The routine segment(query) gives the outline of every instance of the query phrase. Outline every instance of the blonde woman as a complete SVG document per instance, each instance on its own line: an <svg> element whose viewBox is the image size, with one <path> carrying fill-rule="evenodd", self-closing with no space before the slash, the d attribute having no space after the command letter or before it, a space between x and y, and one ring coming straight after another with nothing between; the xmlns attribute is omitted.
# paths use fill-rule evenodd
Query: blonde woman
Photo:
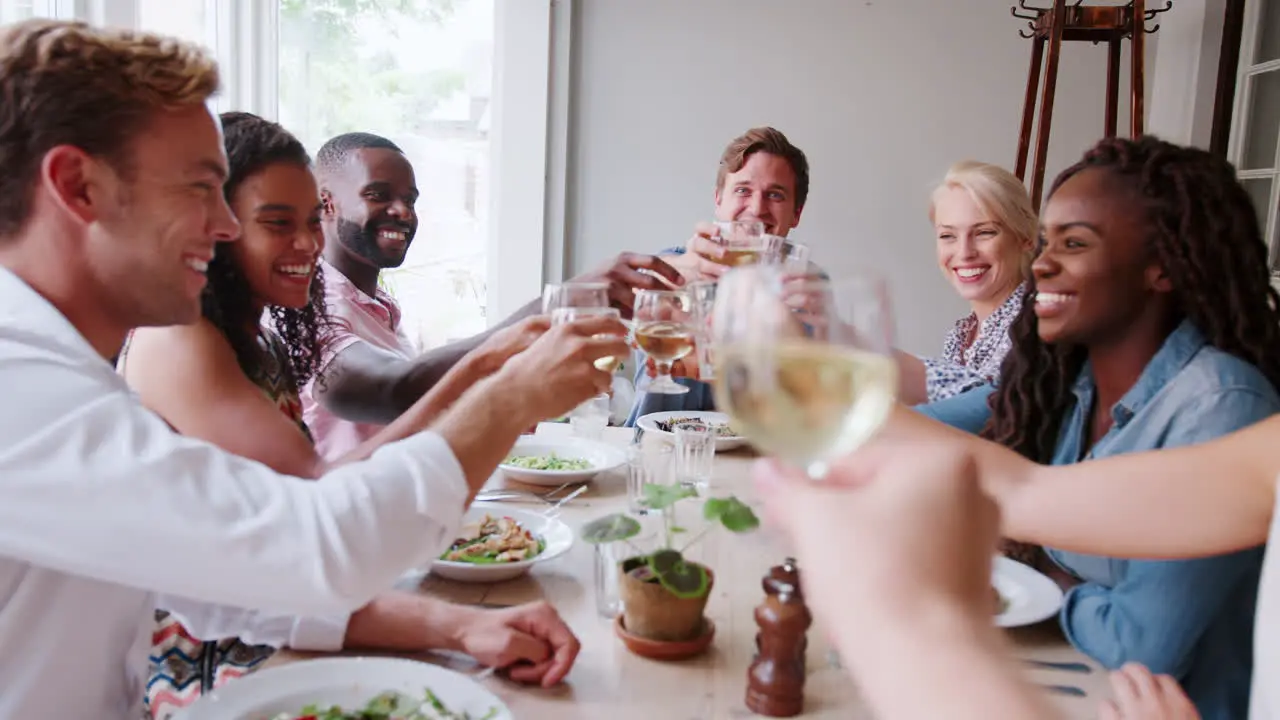
<svg viewBox="0 0 1280 720"><path fill-rule="evenodd" d="M935 229L938 267L957 292L970 306L971 312L957 321L947 336L940 356L924 359L900 352L901 400L910 405L946 399L992 381L999 372L1000 365L1010 346L1008 328L1024 303L1026 272L1037 232L1037 217L1025 187L1013 174L997 166L976 161L964 161L952 166L930 197L929 215Z"/></svg>

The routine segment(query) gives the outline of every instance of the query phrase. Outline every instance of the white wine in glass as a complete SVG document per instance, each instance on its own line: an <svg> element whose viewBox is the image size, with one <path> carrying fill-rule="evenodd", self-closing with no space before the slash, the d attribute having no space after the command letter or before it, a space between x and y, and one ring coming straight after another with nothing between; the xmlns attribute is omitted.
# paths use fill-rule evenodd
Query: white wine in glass
<svg viewBox="0 0 1280 720"><path fill-rule="evenodd" d="M716 301L715 334L718 364L714 388L717 407L732 416L734 425L761 450L805 471L814 479L823 478L832 460L855 450L880 428L894 405L898 381L896 363L892 357L889 311L882 281L872 275L861 275L832 280L809 276L788 280L784 268L761 266L733 271L722 278Z"/></svg>
<svg viewBox="0 0 1280 720"><path fill-rule="evenodd" d="M680 290L639 290L636 294L633 316L633 337L637 346L655 361L656 373L646 392L658 394L685 394L689 389L675 382L670 375L672 363L688 355L694 348L696 330L692 318L690 297L687 292Z"/></svg>
<svg viewBox="0 0 1280 720"><path fill-rule="evenodd" d="M588 317L610 317L621 321L620 311L615 308L607 307L560 307L551 311L551 324L556 325L564 324ZM626 358L614 356L607 356L596 359L593 364L597 369L610 373L616 372ZM594 337L600 339L607 336L598 335Z"/></svg>
<svg viewBox="0 0 1280 720"><path fill-rule="evenodd" d="M762 261L767 255L768 243L767 243L764 224L757 220L734 220L732 221L718 221L714 223L718 231L718 241L724 248L724 253L718 262L733 267L753 265Z"/></svg>

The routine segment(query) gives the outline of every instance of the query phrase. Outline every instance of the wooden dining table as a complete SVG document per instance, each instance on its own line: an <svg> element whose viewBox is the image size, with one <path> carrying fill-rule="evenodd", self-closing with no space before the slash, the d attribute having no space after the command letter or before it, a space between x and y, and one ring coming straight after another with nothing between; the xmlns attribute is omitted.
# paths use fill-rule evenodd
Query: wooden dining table
<svg viewBox="0 0 1280 720"><path fill-rule="evenodd" d="M518 720L622 720L656 718L687 720L754 717L744 704L748 669L754 657L756 628L754 610L765 598L761 581L772 566L782 563L787 554L782 539L767 529L739 535L715 527L685 554L715 570L715 583L705 612L717 628L712 645L703 655L680 661L655 661L632 654L615 634L614 621L597 613L593 575L593 546L577 540L566 554L538 565L521 578L490 584L459 583L428 575L406 575L399 587L469 605L503 607L542 599L554 606L581 641L581 652L564 683L549 689L520 685L495 674L486 673L467 657L433 652L405 655L472 675L504 701ZM1066 718L1095 718L1100 702L1110 696L1106 670L1068 645L1054 619L1039 624L1005 631L1029 681L1041 686ZM854 720L873 717L854 681L841 666L819 618L809 631L803 717ZM584 523L602 515L628 510L626 465L596 476L585 491L555 511L576 533ZM732 494L751 504L755 499L749 475L752 454L737 450L716 454L709 494L717 497ZM338 655L373 656L378 652L306 653L285 648L268 660L267 667ZM624 446L633 440L632 429L607 427L601 441ZM695 532L700 513L696 501L688 501L680 522ZM566 424L544 423L536 434L563 438L573 433ZM1037 668L1032 662L1084 664L1088 671ZM496 474L490 481L491 487L523 487ZM649 433L644 442L668 442ZM1053 687L1083 691L1083 698ZM930 692L923 681L917 691Z"/></svg>

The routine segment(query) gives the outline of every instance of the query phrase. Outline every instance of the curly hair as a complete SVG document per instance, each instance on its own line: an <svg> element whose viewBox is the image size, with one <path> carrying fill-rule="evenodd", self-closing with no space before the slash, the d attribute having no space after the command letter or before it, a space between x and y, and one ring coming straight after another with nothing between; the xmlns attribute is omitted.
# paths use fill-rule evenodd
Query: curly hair
<svg viewBox="0 0 1280 720"><path fill-rule="evenodd" d="M203 316L216 326L228 340L242 369L251 376L261 369L265 356L251 328L256 328L262 319L254 316L255 305L247 280L230 255L230 243L219 243L207 271L208 282L201 299ZM221 115L229 166L228 178L224 186L224 195L229 202L238 188L246 179L272 165L283 163L310 168L311 160L302 143L279 125L249 113L229 112ZM276 332L281 338L288 353L293 379L300 388L315 376L330 323L324 296L322 269L317 265L310 287L311 300L305 307L297 309L274 306L267 307Z"/></svg>
<svg viewBox="0 0 1280 720"><path fill-rule="evenodd" d="M1214 347L1243 359L1258 368L1276 389L1280 389L1280 296L1271 285L1267 251L1252 202L1227 161L1204 151L1147 138L1103 140L1055 179L1050 195L1081 170L1099 168L1133 186L1143 199L1149 229L1146 240L1171 280L1175 308L1181 318L1189 319ZM1038 463L1051 463L1064 417L1074 399L1072 387L1088 356L1084 346L1045 343L1038 334L1034 284L1010 330L1013 347L1002 365L997 391L990 397L991 419L982 434Z"/></svg>

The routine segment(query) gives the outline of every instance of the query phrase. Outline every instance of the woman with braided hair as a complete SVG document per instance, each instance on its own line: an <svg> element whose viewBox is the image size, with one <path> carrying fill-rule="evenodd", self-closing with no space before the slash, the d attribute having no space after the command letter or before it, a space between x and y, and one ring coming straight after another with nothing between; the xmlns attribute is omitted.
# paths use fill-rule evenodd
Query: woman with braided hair
<svg viewBox="0 0 1280 720"><path fill-rule="evenodd" d="M1280 299L1270 285L1267 254L1251 202L1228 163L1208 153L1149 138L1104 140L1055 180L1042 219L1039 253L1032 267L1032 289L1011 328L1012 348L987 403L990 415L982 434L1039 464L1060 465L1140 451L1199 444L1253 424L1280 410ZM1048 547L1038 564L1068 589L1060 620L1074 646L1112 669L1133 661L1178 679L1205 719L1244 717L1247 707L1253 608L1263 550L1257 546L1210 558L1172 562L1152 562L1070 553ZM980 404L981 392L958 403Z"/></svg>

